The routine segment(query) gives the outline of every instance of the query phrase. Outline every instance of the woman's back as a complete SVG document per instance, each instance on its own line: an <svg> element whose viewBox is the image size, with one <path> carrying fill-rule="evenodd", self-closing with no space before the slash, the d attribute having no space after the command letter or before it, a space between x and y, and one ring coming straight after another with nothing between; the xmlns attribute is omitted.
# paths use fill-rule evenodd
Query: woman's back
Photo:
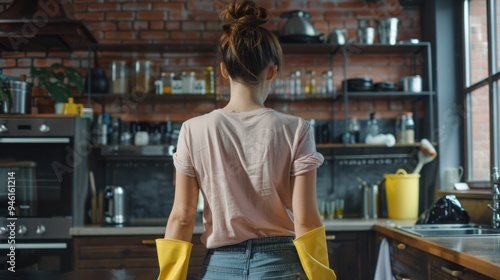
<svg viewBox="0 0 500 280"><path fill-rule="evenodd" d="M289 177L299 175L317 167L324 160L320 154L315 152L314 142L310 141L310 127L308 123L299 118L277 112L271 109L264 108L245 112L237 112L221 109L200 117L190 120L184 124L183 129L174 161L178 170L196 177L205 198L204 218L206 231L201 240L210 248L234 244L249 239L270 236L294 236L294 230L292 210L292 196Z"/></svg>

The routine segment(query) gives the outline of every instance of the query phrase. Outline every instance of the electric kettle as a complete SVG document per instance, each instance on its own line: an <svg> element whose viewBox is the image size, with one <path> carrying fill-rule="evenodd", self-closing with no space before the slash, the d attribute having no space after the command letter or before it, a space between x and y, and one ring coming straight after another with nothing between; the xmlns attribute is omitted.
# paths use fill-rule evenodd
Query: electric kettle
<svg viewBox="0 0 500 280"><path fill-rule="evenodd" d="M107 224L118 225L122 225L128 223L128 194L125 187L119 186L107 185L104 191L104 200L105 198L104 207L104 222Z"/></svg>

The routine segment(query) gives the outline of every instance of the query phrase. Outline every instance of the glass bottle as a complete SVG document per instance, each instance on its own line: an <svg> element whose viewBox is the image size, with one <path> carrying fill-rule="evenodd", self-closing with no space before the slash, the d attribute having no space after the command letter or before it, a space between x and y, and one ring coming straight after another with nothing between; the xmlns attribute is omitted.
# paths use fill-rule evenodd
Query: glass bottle
<svg viewBox="0 0 500 280"><path fill-rule="evenodd" d="M316 94L317 83L316 82L316 72L313 70L307 72L306 79L305 93L308 94Z"/></svg>
<svg viewBox="0 0 500 280"><path fill-rule="evenodd" d="M299 95L300 94L302 93L302 89L301 76L301 72L299 71L295 71L295 94Z"/></svg>
<svg viewBox="0 0 500 280"><path fill-rule="evenodd" d="M395 128L396 142L399 143L404 143L404 139L403 130L404 130L403 123L403 119L406 119L406 116L397 116L396 121Z"/></svg>
<svg viewBox="0 0 500 280"><path fill-rule="evenodd" d="M352 117L349 123L348 131L349 131L351 139L350 138L350 143L359 143L360 141L360 127L357 117Z"/></svg>
<svg viewBox="0 0 500 280"><path fill-rule="evenodd" d="M334 89L333 80L333 72L331 71L324 71L322 74L321 94L328 95L333 95L335 91Z"/></svg>
<svg viewBox="0 0 500 280"><path fill-rule="evenodd" d="M152 92L154 88L153 85L154 81L153 76L153 65L152 61L146 60L139 60L141 61L136 61L135 66L134 89L135 92L140 93L148 93Z"/></svg>
<svg viewBox="0 0 500 280"><path fill-rule="evenodd" d="M188 94L193 93L193 87L196 76L196 73L194 72L188 72L184 71L181 73L182 85L182 90L184 94Z"/></svg>
<svg viewBox="0 0 500 280"><path fill-rule="evenodd" d="M367 134L373 136L375 136L379 134L379 129L377 120L375 117L375 112L371 112L373 113L370 113L369 118L367 125Z"/></svg>
<svg viewBox="0 0 500 280"><path fill-rule="evenodd" d="M212 66L209 66L205 68L205 94L214 94L215 92L215 76L214 71Z"/></svg>
<svg viewBox="0 0 500 280"><path fill-rule="evenodd" d="M162 93L165 94L171 94L172 92L172 81L174 80L175 74L176 73L170 72L163 72L161 73L162 87Z"/></svg>
<svg viewBox="0 0 500 280"><path fill-rule="evenodd" d="M111 93L120 94L128 93L129 91L129 81L128 77L126 61L122 60L118 61L113 61L111 64L111 74L112 82Z"/></svg>
<svg viewBox="0 0 500 280"><path fill-rule="evenodd" d="M409 144L413 144L415 141L415 130L414 126L413 115L411 112L407 112L405 115L405 128L404 133L405 143Z"/></svg>

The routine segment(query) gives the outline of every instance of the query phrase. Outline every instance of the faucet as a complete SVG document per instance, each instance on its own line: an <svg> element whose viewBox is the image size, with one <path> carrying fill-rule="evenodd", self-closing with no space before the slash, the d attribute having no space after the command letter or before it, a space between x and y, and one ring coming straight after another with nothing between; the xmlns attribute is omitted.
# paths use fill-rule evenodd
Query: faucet
<svg viewBox="0 0 500 280"><path fill-rule="evenodd" d="M500 176L499 172L498 167L493 167L492 174L492 205L488 204L489 208L493 209L492 210L492 227L495 228L500 228Z"/></svg>

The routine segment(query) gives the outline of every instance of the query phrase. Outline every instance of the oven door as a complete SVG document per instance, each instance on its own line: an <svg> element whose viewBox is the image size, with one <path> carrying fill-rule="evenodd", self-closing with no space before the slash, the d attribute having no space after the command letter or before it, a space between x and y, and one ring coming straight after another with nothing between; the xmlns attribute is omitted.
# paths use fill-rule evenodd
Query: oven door
<svg viewBox="0 0 500 280"><path fill-rule="evenodd" d="M71 270L71 263L72 255L71 240L41 240L23 240L15 243L15 250L11 250L12 245L5 242L0 244L0 260L1 270L12 270L13 266L16 271L52 271L56 272L69 271Z"/></svg>

